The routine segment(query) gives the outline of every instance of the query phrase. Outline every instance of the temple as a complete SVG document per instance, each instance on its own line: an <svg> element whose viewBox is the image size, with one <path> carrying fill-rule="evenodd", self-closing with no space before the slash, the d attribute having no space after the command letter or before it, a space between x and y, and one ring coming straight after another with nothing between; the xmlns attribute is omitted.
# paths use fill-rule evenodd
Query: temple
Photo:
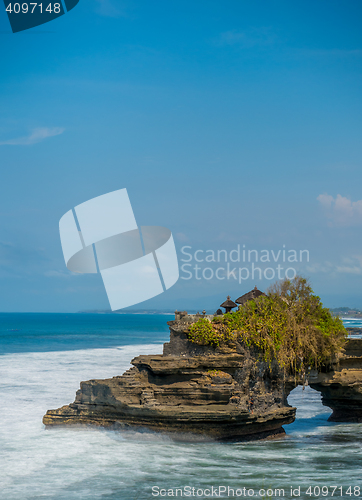
<svg viewBox="0 0 362 500"><path fill-rule="evenodd" d="M42 421L48 427L71 425L93 425L122 430L131 428L146 429L173 434L174 439L200 440L209 439L238 441L276 437L285 433L283 426L294 421L296 409L288 404L288 395L297 386L307 383L322 394L322 403L332 409L331 421L348 422L362 422L362 339L348 339L342 351L318 370L311 370L307 381L303 376L285 373L275 359L270 363L261 359L257 350L249 348L236 338L216 346L195 343L189 340L190 327L202 318L211 322L215 315L199 314L189 314L185 311L175 311L175 319L168 322L170 330L170 340L163 345L163 354L138 356L131 361L132 367L122 375L102 380L91 380L81 383L74 402L57 409L48 410ZM256 288L243 295L233 302L229 295L222 306L228 314L236 307L265 294ZM223 313L218 309L217 315Z"/></svg>
<svg viewBox="0 0 362 500"><path fill-rule="evenodd" d="M229 295L228 294L227 298L228 299L219 306L225 308L225 313L230 313L233 308L237 307L237 304L231 300Z"/></svg>
<svg viewBox="0 0 362 500"><path fill-rule="evenodd" d="M251 300L255 299L260 296L265 296L267 295L259 290L258 289L256 285L254 288L254 289L247 293L241 296L235 300L236 304L243 305L248 301Z"/></svg>

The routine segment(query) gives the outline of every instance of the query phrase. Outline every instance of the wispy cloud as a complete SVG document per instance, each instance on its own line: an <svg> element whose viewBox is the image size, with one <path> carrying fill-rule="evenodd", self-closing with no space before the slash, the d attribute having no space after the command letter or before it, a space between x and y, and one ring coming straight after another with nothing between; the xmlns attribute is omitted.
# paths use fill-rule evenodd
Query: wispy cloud
<svg viewBox="0 0 362 500"><path fill-rule="evenodd" d="M96 0L97 6L98 4L97 13L99 14L106 17L120 17L124 15L124 12L120 9L119 0L115 2L111 0ZM117 5L117 7L115 3L119 4Z"/></svg>
<svg viewBox="0 0 362 500"><path fill-rule="evenodd" d="M306 269L308 273L331 273L334 269L335 271L335 267L330 261L326 261L322 263L316 262L311 265L306 265Z"/></svg>
<svg viewBox="0 0 362 500"><path fill-rule="evenodd" d="M346 227L360 225L362 224L362 200L352 201L351 199L341 196L339 193L336 198L327 194L322 194L317 197L329 221L329 226L342 227Z"/></svg>
<svg viewBox="0 0 362 500"><path fill-rule="evenodd" d="M64 128L56 127L51 128L47 127L39 127L41 128L36 128L32 130L30 134L12 139L4 141L0 141L0 145L17 145L26 146L35 144L40 142L50 137L56 136L62 134L65 130Z"/></svg>
<svg viewBox="0 0 362 500"><path fill-rule="evenodd" d="M343 257L339 263L327 261L323 262L317 262L312 265L306 267L307 272L313 274L323 273L329 275L338 273L339 274L358 275L362 275L362 255L354 255L350 257Z"/></svg>
<svg viewBox="0 0 362 500"><path fill-rule="evenodd" d="M337 273L350 274L361 275L362 273L362 255L353 255L353 256L345 258L342 259L342 264L337 266L336 269Z"/></svg>
<svg viewBox="0 0 362 500"><path fill-rule="evenodd" d="M233 30L222 33L217 41L217 45L235 45L240 46L244 48L249 48L257 46L267 46L273 44L277 39L276 35L272 32L270 28L255 28L245 31L239 31Z"/></svg>
<svg viewBox="0 0 362 500"><path fill-rule="evenodd" d="M361 275L362 274L362 270L361 267L355 266L337 266L336 270L338 273L349 274Z"/></svg>

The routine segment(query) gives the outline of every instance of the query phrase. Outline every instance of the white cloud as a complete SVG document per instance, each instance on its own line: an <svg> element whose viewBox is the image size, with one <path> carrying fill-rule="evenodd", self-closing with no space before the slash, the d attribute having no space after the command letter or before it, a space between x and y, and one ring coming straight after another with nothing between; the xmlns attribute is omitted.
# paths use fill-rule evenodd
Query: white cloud
<svg viewBox="0 0 362 500"><path fill-rule="evenodd" d="M338 273L349 274L355 274L360 275L362 272L362 271L361 267L356 266L350 267L352 266L337 266L336 270Z"/></svg>
<svg viewBox="0 0 362 500"><path fill-rule="evenodd" d="M329 273L335 270L335 265L328 261L324 261L326 262L320 263L316 262L310 265L306 266L306 269L308 273Z"/></svg>
<svg viewBox="0 0 362 500"><path fill-rule="evenodd" d="M329 226L344 227L353 226L362 224L362 200L353 201L350 199L339 194L334 199L332 195L325 194L320 194L317 198L325 212L326 215L329 220Z"/></svg>
<svg viewBox="0 0 362 500"><path fill-rule="evenodd" d="M336 271L339 273L348 274L352 274L361 275L362 273L362 256L360 255L354 255L350 257L346 257L342 259L342 265L336 267Z"/></svg>
<svg viewBox="0 0 362 500"><path fill-rule="evenodd" d="M56 127L50 128L46 127L34 128L29 135L16 138L0 142L0 145L20 145L24 146L31 145L41 142L47 138L59 135L63 133L65 129L64 128Z"/></svg>
<svg viewBox="0 0 362 500"><path fill-rule="evenodd" d="M354 255L350 257L343 257L339 263L334 263L327 261L320 263L317 262L311 265L306 267L307 272L313 274L323 273L329 275L333 273L346 274L362 275L362 255Z"/></svg>
<svg viewBox="0 0 362 500"><path fill-rule="evenodd" d="M322 194L318 196L317 199L321 204L323 208L327 209L331 209L332 205L332 203L334 200L334 198L330 195L324 194Z"/></svg>

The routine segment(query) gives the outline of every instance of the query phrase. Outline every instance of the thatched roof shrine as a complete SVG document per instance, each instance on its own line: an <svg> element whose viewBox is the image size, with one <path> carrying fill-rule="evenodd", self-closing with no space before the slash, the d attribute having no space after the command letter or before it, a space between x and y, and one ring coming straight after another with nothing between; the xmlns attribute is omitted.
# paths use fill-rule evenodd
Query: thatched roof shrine
<svg viewBox="0 0 362 500"><path fill-rule="evenodd" d="M262 295L266 296L266 294L257 289L256 285L254 288L254 289L238 298L235 302L238 304L243 305L244 305L247 301L252 300Z"/></svg>
<svg viewBox="0 0 362 500"><path fill-rule="evenodd" d="M228 294L227 298L228 299L219 306L225 308L226 313L230 312L232 308L237 307L237 304L231 300L229 295Z"/></svg>

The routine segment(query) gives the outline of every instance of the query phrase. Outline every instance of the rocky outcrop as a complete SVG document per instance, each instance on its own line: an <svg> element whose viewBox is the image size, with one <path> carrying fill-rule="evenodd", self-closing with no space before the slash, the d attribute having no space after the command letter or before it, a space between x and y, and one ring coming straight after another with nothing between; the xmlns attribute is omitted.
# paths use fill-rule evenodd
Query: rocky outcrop
<svg viewBox="0 0 362 500"><path fill-rule="evenodd" d="M309 380L310 386L317 391L321 392L323 405L330 407L334 411L329 418L330 421L349 422L362 422L362 339L349 339L343 351L328 367L324 367L319 373L315 372L310 375Z"/></svg>
<svg viewBox="0 0 362 500"><path fill-rule="evenodd" d="M181 313L174 322L170 322L170 342L165 344L163 355L141 355L132 360L133 367L122 375L104 380L92 380L82 383L73 403L56 410L49 410L42 420L46 426L83 424L117 428L140 427L173 433L177 436L188 434L188 438L198 439L211 438L219 440L263 438L284 433L282 425L294 422L296 409L288 405L287 396L297 383L293 380L285 380L276 363L271 366L257 360L257 354L245 349L238 344L231 344L222 348L216 348L195 345L188 341L185 332L191 322L197 318Z"/></svg>
<svg viewBox="0 0 362 500"><path fill-rule="evenodd" d="M294 421L296 409L289 406L287 400L288 393L302 381L291 378L286 378L275 362L270 366L258 360L258 353L246 349L238 343L216 348L193 344L187 338L186 331L190 324L198 319L201 315L190 316L184 312L176 314L176 321L169 322L170 330L170 342L164 344L163 355L138 356L131 361L133 367L120 376L109 379L82 382L74 403L47 412L42 421L48 427L60 425L93 425L116 428L145 427L153 430L170 432L179 437L187 434L189 439L213 438L220 440L236 439L241 440L261 438L277 435L284 432L282 426ZM349 339L343 352L320 371L309 374L309 386L322 393L322 403L333 410L330 421L362 422L362 339Z"/></svg>

